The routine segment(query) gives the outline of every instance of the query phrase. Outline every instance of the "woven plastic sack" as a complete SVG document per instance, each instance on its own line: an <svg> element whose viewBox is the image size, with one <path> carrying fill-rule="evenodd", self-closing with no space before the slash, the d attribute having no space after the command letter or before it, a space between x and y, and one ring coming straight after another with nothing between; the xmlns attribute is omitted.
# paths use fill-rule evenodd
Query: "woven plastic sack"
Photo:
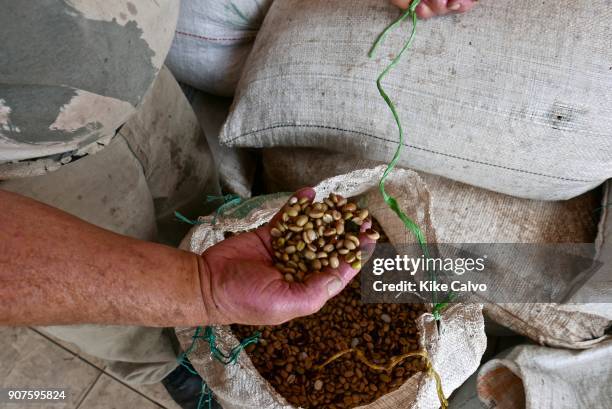
<svg viewBox="0 0 612 409"><path fill-rule="evenodd" d="M418 320L421 347L427 350L433 367L441 377L442 386L447 397L467 379L477 369L486 346L486 339L481 305L475 304L457 304L443 311L439 329L431 314L423 314ZM266 409L293 408L268 383L258 372L246 354L242 353L236 363L225 366L212 358L207 343L198 343L189 356L190 361L202 375L225 409L258 408ZM211 217L201 219L202 224L194 228L182 243L182 248L200 253L210 246L223 240L225 233L243 231L255 228L267 222L288 199L289 194L276 194L253 198L242 205L217 218L213 225ZM370 169L364 169L328 179L315 186L318 201L333 191L347 197L356 197L369 208L371 215L376 218L392 243L407 243L415 241L384 203L377 189L378 182L384 170L383 166ZM436 236L429 220L429 193L419 176L412 171L398 170L387 181L387 191L396 197L408 215L421 226L429 241ZM400 388L361 408L378 409L405 408L434 409L440 406L434 379L426 373L418 373L409 378ZM216 327L218 348L228 350L239 343L228 327ZM176 331L183 348L187 349L192 344L193 328L183 328Z"/></svg>

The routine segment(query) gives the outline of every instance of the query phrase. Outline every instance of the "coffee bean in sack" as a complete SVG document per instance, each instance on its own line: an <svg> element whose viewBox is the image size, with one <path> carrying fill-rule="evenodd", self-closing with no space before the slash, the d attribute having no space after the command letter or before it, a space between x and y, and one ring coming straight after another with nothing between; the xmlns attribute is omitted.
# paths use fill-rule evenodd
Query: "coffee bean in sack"
<svg viewBox="0 0 612 409"><path fill-rule="evenodd" d="M326 267L337 268L343 260L357 270L361 269L362 256L359 237L360 227L368 219L369 213L367 209L361 209L354 203L339 195L332 193L323 201L313 203L307 198L292 197L284 207L279 220L274 223L270 230L276 268L284 274L285 280L292 282L302 282L308 274L320 271ZM376 241L380 234L371 228L365 232L372 239Z"/></svg>
<svg viewBox="0 0 612 409"><path fill-rule="evenodd" d="M321 365L336 354L350 349L360 351L371 364L387 366L393 357L419 350L419 334L415 320L426 311L426 306L421 304L362 304L359 275L341 292L332 299L316 314L296 319L279 326L251 326L233 325L232 330L239 339L252 335L254 331L260 331L262 335L259 344L248 346L247 353L260 374L292 405L308 408L346 409L371 403L382 396L397 389L411 376L425 369L425 362L419 357L408 358L402 361L390 371L373 369L358 358L354 352L345 354L322 368ZM379 242L388 241L381 229L381 233Z"/></svg>

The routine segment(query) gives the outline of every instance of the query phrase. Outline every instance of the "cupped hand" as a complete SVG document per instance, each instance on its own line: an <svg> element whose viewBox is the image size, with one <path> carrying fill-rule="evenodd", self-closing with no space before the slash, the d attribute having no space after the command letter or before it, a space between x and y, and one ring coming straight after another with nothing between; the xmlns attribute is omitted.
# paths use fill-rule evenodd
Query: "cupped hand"
<svg viewBox="0 0 612 409"><path fill-rule="evenodd" d="M416 12L419 18L426 19L436 16L440 16L449 14L462 13L470 10L475 5L477 0L421 0L420 4L416 7ZM393 4L403 9L405 9L409 7L413 0L391 0Z"/></svg>
<svg viewBox="0 0 612 409"><path fill-rule="evenodd" d="M254 325L277 325L295 318L315 313L331 298L340 292L358 272L343 261L337 269L328 268L318 273L310 274L303 283L285 281L284 277L274 266L270 228L280 217L280 211L268 224L254 231L236 235L207 249L202 255L203 267L201 272L203 295L209 322L213 324L227 324L234 323ZM373 251L374 242L363 233L372 226L368 218L361 227L360 242L364 257ZM305 188L293 194L298 198L307 197L310 201L314 201L315 191L311 188Z"/></svg>

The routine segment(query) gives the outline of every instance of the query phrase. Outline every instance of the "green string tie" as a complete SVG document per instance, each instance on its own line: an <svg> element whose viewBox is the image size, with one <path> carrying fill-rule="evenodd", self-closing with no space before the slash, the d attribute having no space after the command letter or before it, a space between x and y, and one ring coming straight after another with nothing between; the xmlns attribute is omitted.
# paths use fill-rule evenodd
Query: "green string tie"
<svg viewBox="0 0 612 409"><path fill-rule="evenodd" d="M382 86L382 81L399 62L406 51L411 47L416 33L417 23L417 16L415 11L421 0L414 0L406 11L380 34L369 53L369 58L373 58L377 50L389 33L399 27L406 19L410 18L412 23L412 29L409 37L400 51L397 55L378 77L376 82L379 93L389 108L392 114L398 129L399 137L399 141L398 146L392 159L381 177L379 184L379 190L386 204L399 218L408 230L413 233L425 257L429 259L430 256L425 237L419 226L402 211L396 199L385 191L385 184L390 174L396 166L400 158L404 142L404 133L400 118L395 105ZM435 291L432 295L433 308L432 313L437 322L441 319L441 311L448 305L448 301L441 303L437 303ZM435 272L431 270L430 275L431 280L435 282Z"/></svg>
<svg viewBox="0 0 612 409"><path fill-rule="evenodd" d="M217 201L222 201L222 204L216 209L215 214L211 223L213 225L215 225L218 217L223 215L229 210L241 204L243 199L240 196L232 194L221 196L216 196L208 195L207 198L206 203L211 203ZM192 220L183 215L179 212L175 210L174 214L176 218L182 222L192 225L200 225L204 223L204 221L196 220Z"/></svg>
<svg viewBox="0 0 612 409"><path fill-rule="evenodd" d="M217 347L216 337L213 326L206 326L202 335L203 327L197 327L192 339L190 346L177 358L179 364L181 365L194 375L198 375L198 372L194 370L191 366L187 364L187 358L193 351L196 347L198 341L201 340L208 343L213 358L224 365L235 364L237 361L241 352L249 345L257 343L262 333L257 332L253 335L242 340L238 345L233 348L226 354ZM197 409L203 409L204 405L208 405L208 409L212 408L212 392L203 380L202 385L202 389Z"/></svg>

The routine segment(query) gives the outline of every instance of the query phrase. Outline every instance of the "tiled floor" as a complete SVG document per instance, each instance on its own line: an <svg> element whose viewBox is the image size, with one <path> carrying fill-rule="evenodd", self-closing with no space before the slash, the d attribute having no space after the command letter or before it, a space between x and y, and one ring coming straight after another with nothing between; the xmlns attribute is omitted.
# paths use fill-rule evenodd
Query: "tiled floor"
<svg viewBox="0 0 612 409"><path fill-rule="evenodd" d="M0 327L0 387L33 388L68 388L67 400L61 403L47 404L42 403L29 405L0 403L1 409L45 409L91 409L152 409L158 408L180 409L170 398L161 384L138 387L128 386L104 371L104 363L98 359L81 354L69 345L58 341L35 329L27 328L14 328Z"/></svg>

